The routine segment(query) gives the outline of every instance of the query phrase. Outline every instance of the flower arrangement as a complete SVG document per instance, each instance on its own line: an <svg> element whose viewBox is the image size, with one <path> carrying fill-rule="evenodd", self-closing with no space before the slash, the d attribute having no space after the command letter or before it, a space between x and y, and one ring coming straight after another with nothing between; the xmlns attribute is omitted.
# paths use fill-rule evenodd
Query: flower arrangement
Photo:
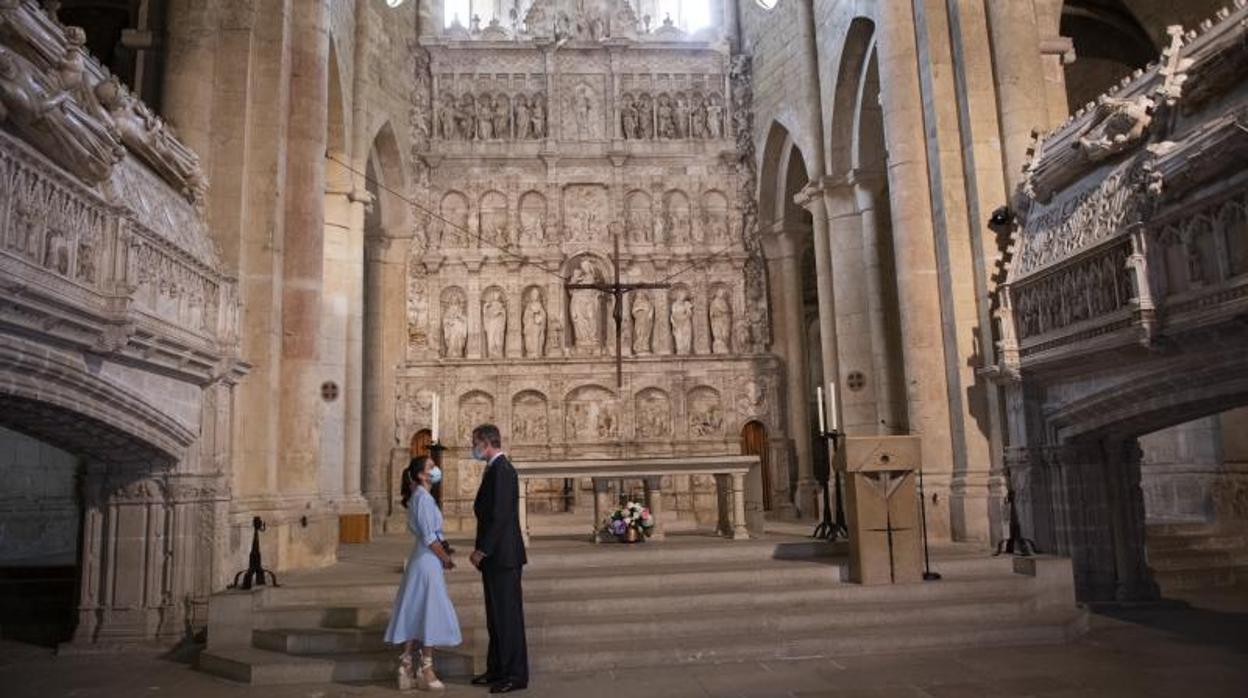
<svg viewBox="0 0 1248 698"><path fill-rule="evenodd" d="M636 502L629 501L613 511L606 520L604 527L606 531L621 539L630 538L630 529L633 533L631 537L649 536L655 524L654 520L648 508Z"/></svg>

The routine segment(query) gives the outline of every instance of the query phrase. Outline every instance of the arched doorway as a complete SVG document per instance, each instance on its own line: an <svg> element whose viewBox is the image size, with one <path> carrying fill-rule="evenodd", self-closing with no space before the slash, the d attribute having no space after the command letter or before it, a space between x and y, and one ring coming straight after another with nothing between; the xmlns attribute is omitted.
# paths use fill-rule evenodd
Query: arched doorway
<svg viewBox="0 0 1248 698"><path fill-rule="evenodd" d="M421 429L413 434L409 443L409 457L414 458L420 456L432 456L430 447L433 442L431 430L427 429ZM440 507L442 503L442 482L433 485L431 492ZM435 458L441 468L441 461L440 456Z"/></svg>
<svg viewBox="0 0 1248 698"><path fill-rule="evenodd" d="M759 421L753 420L746 423L742 429L740 440L742 455L755 455L759 457L763 492L763 505L764 511L771 511L773 507L772 502L772 480L770 471L768 438L766 427Z"/></svg>

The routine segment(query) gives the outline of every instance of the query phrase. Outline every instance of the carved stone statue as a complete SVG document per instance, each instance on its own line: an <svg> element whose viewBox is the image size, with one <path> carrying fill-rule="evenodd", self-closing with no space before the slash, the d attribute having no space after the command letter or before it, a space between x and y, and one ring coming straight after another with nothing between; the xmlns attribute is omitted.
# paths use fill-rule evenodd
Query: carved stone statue
<svg viewBox="0 0 1248 698"><path fill-rule="evenodd" d="M631 314L633 322L633 329L632 346L634 354L643 355L651 353L652 338L654 315L654 308L648 293L644 291L635 291Z"/></svg>
<svg viewBox="0 0 1248 698"><path fill-rule="evenodd" d="M445 140L455 140L459 137L456 122L456 105L454 95L448 92L443 94L442 98L439 100L437 113L439 136Z"/></svg>
<svg viewBox="0 0 1248 698"><path fill-rule="evenodd" d="M500 93L494 97L493 106L493 129L495 138L504 139L509 138L510 130L510 114L511 110L508 98L505 94Z"/></svg>
<svg viewBox="0 0 1248 698"><path fill-rule="evenodd" d="M674 138L687 138L689 133L690 109L687 97L683 94L678 94L676 100L674 108L675 127Z"/></svg>
<svg viewBox="0 0 1248 698"><path fill-rule="evenodd" d="M623 139L639 139L639 120L636 106L630 96L624 96L621 108L621 126Z"/></svg>
<svg viewBox="0 0 1248 698"><path fill-rule="evenodd" d="M476 108L475 99L471 93L461 95L455 115L457 134L458 140L472 140L476 135Z"/></svg>
<svg viewBox="0 0 1248 698"><path fill-rule="evenodd" d="M727 290L722 287L716 290L711 301L709 310L712 341L712 352L718 354L724 354L729 352L732 322L732 312Z"/></svg>
<svg viewBox="0 0 1248 698"><path fill-rule="evenodd" d="M532 106L530 137L536 139L544 138L546 135L546 107L544 94L538 93L533 97Z"/></svg>
<svg viewBox="0 0 1248 698"><path fill-rule="evenodd" d="M22 135L51 158L79 177L93 184L109 178L113 167L124 155L124 149L115 133L105 124L92 117L72 100L70 94L46 85L39 77L36 69L29 61L6 49L0 48L0 121L11 122Z"/></svg>
<svg viewBox="0 0 1248 698"><path fill-rule="evenodd" d="M670 98L666 95L661 95L658 100L657 107L658 137L664 139L672 139L677 137L676 132L675 115Z"/></svg>
<svg viewBox="0 0 1248 698"><path fill-rule="evenodd" d="M467 334L466 322L462 305L457 301L448 305L443 320L443 332L447 358L464 358Z"/></svg>
<svg viewBox="0 0 1248 698"><path fill-rule="evenodd" d="M165 179L179 189L188 200L194 203L201 202L208 189L196 155L172 137L162 121L152 113L145 104L131 96L115 77L96 86L95 93L126 147Z"/></svg>
<svg viewBox="0 0 1248 698"><path fill-rule="evenodd" d="M712 95L706 108L707 134L710 139L719 139L723 137L723 106L720 104L718 95Z"/></svg>
<svg viewBox="0 0 1248 698"><path fill-rule="evenodd" d="M487 294L482 307L482 323L485 336L486 356L490 358L500 358L504 357L507 314L505 300L501 291L494 289Z"/></svg>
<svg viewBox="0 0 1248 698"><path fill-rule="evenodd" d="M477 116L476 121L477 127L477 131L476 135L479 140L490 140L494 138L493 108L489 94L483 94L476 100Z"/></svg>
<svg viewBox="0 0 1248 698"><path fill-rule="evenodd" d="M639 123L638 132L638 138L643 139L649 139L653 137L653 124L654 114L653 101L651 97L648 93L642 93L637 101L637 107Z"/></svg>
<svg viewBox="0 0 1248 698"><path fill-rule="evenodd" d="M681 291L672 304L670 320L675 347L675 353L681 355L688 355L692 353L692 334L693 303L686 291Z"/></svg>
<svg viewBox="0 0 1248 698"><path fill-rule="evenodd" d="M694 98L694 106L691 118L691 128L690 126L691 137L697 139L703 139L707 137L707 124L708 116L706 99L699 95Z"/></svg>
<svg viewBox="0 0 1248 698"><path fill-rule="evenodd" d="M1151 122L1150 110L1154 105L1153 100L1145 94L1133 98L1125 99L1103 96L1099 98L1096 110L1098 118L1088 132L1078 139L1078 144L1089 160L1098 161L1125 150L1141 139Z"/></svg>
<svg viewBox="0 0 1248 698"><path fill-rule="evenodd" d="M600 299L597 290L586 289L572 291L570 312L573 325L575 347L594 348L600 345L599 329L600 321ZM577 284L589 284L599 282L596 273L588 259L582 259L578 269L573 272L571 282Z"/></svg>
<svg viewBox="0 0 1248 698"><path fill-rule="evenodd" d="M524 356L534 358L538 358L544 355L547 316L546 310L543 305L540 291L535 288L529 291L522 317L523 342Z"/></svg>
<svg viewBox="0 0 1248 698"><path fill-rule="evenodd" d="M520 94L516 96L514 107L515 117L514 121L515 127L515 133L514 138L517 140L526 140L531 138L531 109L527 95Z"/></svg>

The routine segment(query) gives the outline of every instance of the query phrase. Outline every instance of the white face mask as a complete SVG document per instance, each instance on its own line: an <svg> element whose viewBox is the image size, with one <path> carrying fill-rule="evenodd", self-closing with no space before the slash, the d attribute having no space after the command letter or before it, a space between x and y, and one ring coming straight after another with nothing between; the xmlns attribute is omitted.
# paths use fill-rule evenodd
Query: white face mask
<svg viewBox="0 0 1248 698"><path fill-rule="evenodd" d="M430 471L429 474L430 484L437 484L442 481L443 474L441 468L435 465Z"/></svg>
<svg viewBox="0 0 1248 698"><path fill-rule="evenodd" d="M472 449L471 455L474 460L478 460L482 461L486 460L486 456L480 447L475 444Z"/></svg>

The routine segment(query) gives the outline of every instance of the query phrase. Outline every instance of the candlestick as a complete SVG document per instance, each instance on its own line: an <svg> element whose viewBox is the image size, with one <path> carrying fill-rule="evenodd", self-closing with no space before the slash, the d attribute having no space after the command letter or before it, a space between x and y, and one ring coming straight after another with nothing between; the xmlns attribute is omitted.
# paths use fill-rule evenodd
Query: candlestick
<svg viewBox="0 0 1248 698"><path fill-rule="evenodd" d="M823 393L821 386L817 386L818 420L819 430L820 434L826 433L825 414L824 410Z"/></svg>
<svg viewBox="0 0 1248 698"><path fill-rule="evenodd" d="M837 399L837 385L835 381L829 381L829 396L831 420L831 426L833 431L839 431L840 422L839 417L839 413Z"/></svg>
<svg viewBox="0 0 1248 698"><path fill-rule="evenodd" d="M436 444L439 440L439 406L440 400L438 395L434 393L432 407L432 418L431 420L432 426L431 430L432 434L432 441Z"/></svg>

